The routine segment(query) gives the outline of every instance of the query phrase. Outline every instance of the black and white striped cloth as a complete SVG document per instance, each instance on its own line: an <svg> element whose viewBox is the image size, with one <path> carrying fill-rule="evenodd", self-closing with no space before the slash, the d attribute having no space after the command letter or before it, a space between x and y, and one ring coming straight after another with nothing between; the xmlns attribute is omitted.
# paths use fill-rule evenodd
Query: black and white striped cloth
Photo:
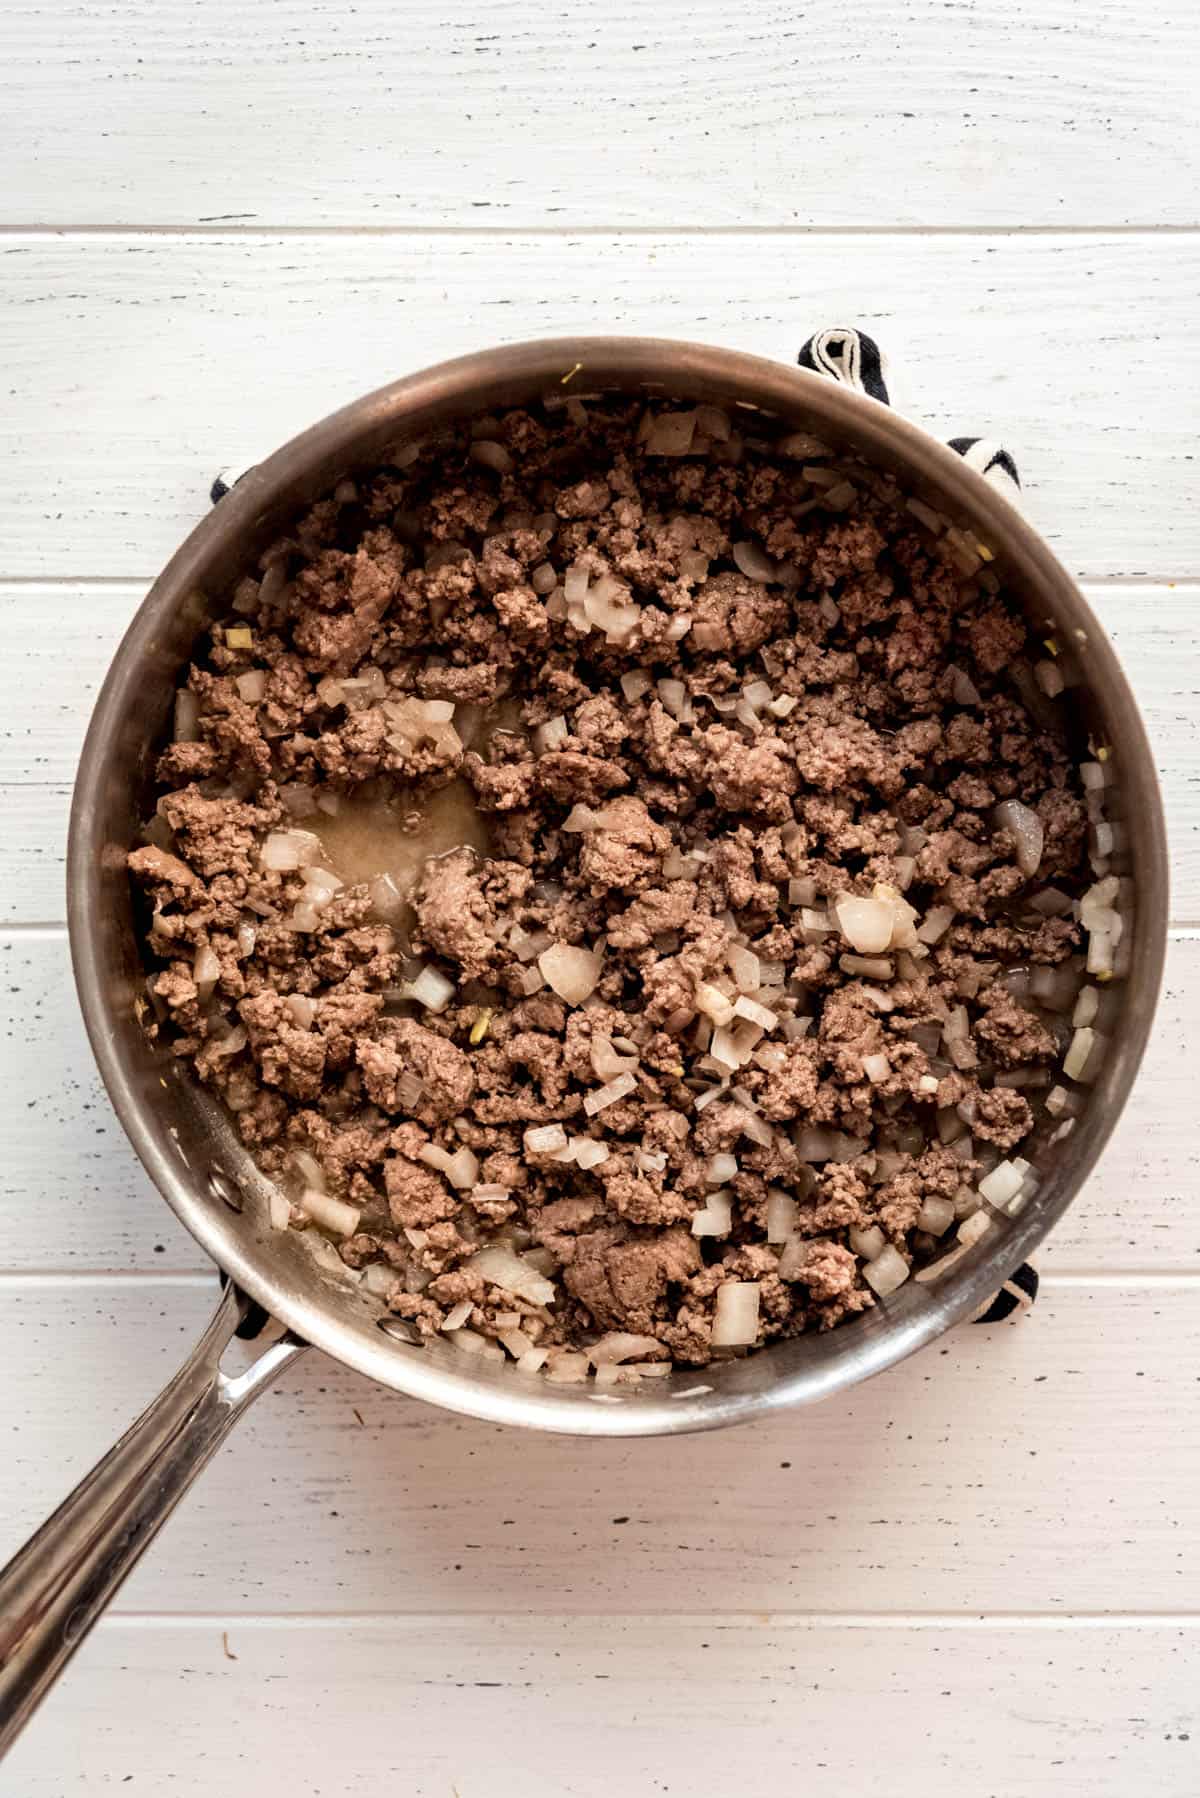
<svg viewBox="0 0 1200 1798"><path fill-rule="evenodd" d="M828 327L807 339L796 358L800 367L834 380L882 404L890 405L886 358L873 338L851 327ZM999 488L1014 503L1018 503L1020 480L1015 460L1004 446L988 438L961 437L949 438L948 444L966 463Z"/></svg>

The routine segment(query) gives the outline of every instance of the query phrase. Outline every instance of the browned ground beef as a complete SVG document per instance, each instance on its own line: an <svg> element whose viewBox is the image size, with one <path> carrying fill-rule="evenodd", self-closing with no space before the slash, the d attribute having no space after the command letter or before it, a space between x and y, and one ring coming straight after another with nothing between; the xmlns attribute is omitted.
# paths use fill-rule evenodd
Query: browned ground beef
<svg viewBox="0 0 1200 1798"><path fill-rule="evenodd" d="M706 1363L719 1290L733 1281L758 1289L757 1343L835 1324L875 1302L864 1271L883 1239L911 1264L942 1246L916 1222L926 1201L951 1199L960 1219L978 1205L971 1183L1022 1140L1069 1033L1069 1015L1030 1004L1027 968L1077 962L1080 926L1027 904L1049 882L1075 897L1087 880L1086 815L1066 741L1030 683L1025 623L966 541L919 522L887 478L774 454L702 412L690 455L655 454L639 405L572 403L569 411L511 412L357 482L315 505L240 584L189 673L178 739L160 757L158 810L129 867L147 892L156 1022L236 1115L244 1140L292 1199L291 1223L311 1228L303 1188L344 1203L316 1216L350 1266L424 1334L452 1321L570 1377L583 1365L561 1354L624 1330L635 1362ZM301 869L265 869L261 846L271 833L320 830L358 804L393 805L398 833L442 788L469 793L480 815L475 843L427 861L407 912L388 889L347 878L332 896ZM827 911L838 896L880 893L896 915L894 939L860 963ZM1036 810L1045 830L1041 865L1027 881L994 808L1014 796ZM592 952L594 991L560 996L554 944ZM523 1293L474 1259L487 1243L527 1258ZM936 943L915 943L902 904L921 918L944 905L954 919ZM339 873L335 838L295 852ZM729 1210L725 1234L692 1231L708 1208ZM432 1008L408 992L421 968L435 972ZM786 1247L767 1223L793 1200Z"/></svg>

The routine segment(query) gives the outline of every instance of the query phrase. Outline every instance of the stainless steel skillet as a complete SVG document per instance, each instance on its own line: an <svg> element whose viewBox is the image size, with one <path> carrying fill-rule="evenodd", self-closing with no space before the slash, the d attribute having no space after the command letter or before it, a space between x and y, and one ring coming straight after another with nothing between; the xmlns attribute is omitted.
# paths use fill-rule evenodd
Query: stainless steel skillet
<svg viewBox="0 0 1200 1798"><path fill-rule="evenodd" d="M100 1071L127 1135L164 1197L229 1279L211 1326L166 1391L0 1575L0 1749L9 1743L237 1416L307 1344L408 1395L489 1421L581 1435L659 1435L721 1426L833 1394L901 1360L971 1313L1050 1229L1081 1188L1128 1095L1150 1028L1166 945L1167 865L1161 802L1144 728L1115 655L1077 587L1028 523L963 459L881 404L810 373L721 349L645 339L593 338L534 343L472 355L389 385L335 413L259 464L188 538L151 589L118 651L98 701L84 748L71 817L68 875L70 939L80 1000ZM391 449L465 416L557 392L572 369L578 389L665 394L758 410L898 473L910 491L965 525L995 550L997 567L1036 625L1069 640L1084 683L1077 698L1089 728L1113 749L1136 903L1130 966L1113 997L1112 1045L1078 1129L1047 1158L1036 1198L935 1287L909 1283L871 1312L824 1336L798 1338L749 1359L617 1392L551 1385L510 1368L470 1362L447 1345L419 1346L361 1290L342 1286L316 1264L301 1238L272 1231L266 1213L268 1190L221 1111L140 1029L134 1007L144 978L125 868L180 671L221 592L296 512L344 476L387 459ZM261 1346L257 1360L241 1375L228 1372L227 1351L237 1332Z"/></svg>

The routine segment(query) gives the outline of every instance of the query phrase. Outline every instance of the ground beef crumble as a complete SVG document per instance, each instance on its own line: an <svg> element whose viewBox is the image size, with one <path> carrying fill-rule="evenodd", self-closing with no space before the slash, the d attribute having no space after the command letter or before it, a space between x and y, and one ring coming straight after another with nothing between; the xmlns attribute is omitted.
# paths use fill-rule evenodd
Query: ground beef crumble
<svg viewBox="0 0 1200 1798"><path fill-rule="evenodd" d="M870 1273L884 1243L904 1268L928 1262L979 1207L978 1180L1029 1137L1070 1035L1070 1004L1043 982L1078 979L1089 822L1072 743L1047 700L1027 703L1039 646L970 541L911 511L889 477L772 451L712 409L655 418L613 399L484 419L395 466L341 485L265 551L195 655L156 774L155 808L128 868L145 897L150 1031L162 1034L231 1109L243 1139L286 1196L284 1221L332 1240L346 1268L424 1337L448 1328L462 1346L576 1379L587 1349L607 1382L712 1359L852 1317L877 1302ZM884 950L860 954L830 907L848 894L892 906L895 928ZM995 808L1015 796L1041 821L1044 865L1027 879ZM750 1340L722 1322L735 1290L754 1293ZM347 850L353 820L379 847L375 863ZM421 834L435 814L451 821L436 841ZM1063 903L1032 905L1050 879Z"/></svg>

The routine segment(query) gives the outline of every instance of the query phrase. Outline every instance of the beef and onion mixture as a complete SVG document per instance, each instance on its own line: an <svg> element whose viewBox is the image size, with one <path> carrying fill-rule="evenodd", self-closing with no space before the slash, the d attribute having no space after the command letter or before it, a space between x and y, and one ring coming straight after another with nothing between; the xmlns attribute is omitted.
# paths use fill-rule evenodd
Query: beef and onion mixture
<svg viewBox="0 0 1200 1798"><path fill-rule="evenodd" d="M748 435L771 427L752 413L577 398L480 420L333 491L262 555L197 649L157 771L157 807L128 865L145 892L151 972L146 1020L232 1111L243 1140L277 1187L271 1222L300 1231L419 1335L562 1381L638 1381L854 1317L910 1279L935 1278L1034 1192L1039 1154L1070 1127L1105 1048L1104 983L1121 970L1121 900L1105 798L1112 764L1058 721L1071 663L1051 634L1035 638L995 577L989 550L872 471L837 459L811 437Z"/></svg>

